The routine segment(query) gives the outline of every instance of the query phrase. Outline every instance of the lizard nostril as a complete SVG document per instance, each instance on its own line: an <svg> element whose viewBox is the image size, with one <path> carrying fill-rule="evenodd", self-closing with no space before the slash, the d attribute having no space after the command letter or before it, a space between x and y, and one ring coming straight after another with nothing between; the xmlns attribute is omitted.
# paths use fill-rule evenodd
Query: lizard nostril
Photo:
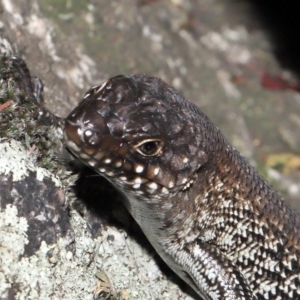
<svg viewBox="0 0 300 300"><path fill-rule="evenodd" d="M89 129L86 129L83 133L83 139L85 143L91 146L92 146L96 145L99 141L99 134L93 130Z"/></svg>

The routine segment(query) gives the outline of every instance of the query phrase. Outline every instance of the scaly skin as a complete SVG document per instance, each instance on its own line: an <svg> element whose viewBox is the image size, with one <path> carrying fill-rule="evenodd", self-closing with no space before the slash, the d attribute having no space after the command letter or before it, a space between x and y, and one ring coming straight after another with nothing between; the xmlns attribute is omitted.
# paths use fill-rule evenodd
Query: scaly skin
<svg viewBox="0 0 300 300"><path fill-rule="evenodd" d="M237 151L233 148L205 114L194 105L186 100L174 89L159 79L141 74L129 76L117 76L98 86L92 87L86 94L83 100L66 119L65 128L65 138L68 148L82 161L93 168L112 183L124 196L125 204L156 250L171 268L205 299L300 299L300 216L269 186Z"/></svg>

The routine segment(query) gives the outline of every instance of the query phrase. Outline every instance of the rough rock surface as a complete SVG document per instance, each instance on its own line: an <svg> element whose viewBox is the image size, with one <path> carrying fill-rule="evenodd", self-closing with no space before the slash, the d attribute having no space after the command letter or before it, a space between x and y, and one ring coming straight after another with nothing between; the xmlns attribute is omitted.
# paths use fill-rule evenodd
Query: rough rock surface
<svg viewBox="0 0 300 300"><path fill-rule="evenodd" d="M81 203L70 189L76 177L71 175L65 162L62 158L61 131L49 123L42 113L43 109L37 102L26 82L27 69L23 73L12 62L9 51L5 51L7 56L2 57L0 67L0 184L1 188L0 199L0 291L1 299L155 299L161 296L167 299L192 299L180 290L160 269L151 253L133 238L129 237L125 231L107 223L107 215L102 219L95 213L91 215L83 208ZM3 39L1 44L9 50L9 43ZM85 188L81 183L78 188ZM97 193L92 196L97 198Z"/></svg>
<svg viewBox="0 0 300 300"><path fill-rule="evenodd" d="M260 79L263 73L283 74L283 78L292 79L290 72L281 70L272 53L272 48L264 31L257 25L246 1L197 0L125 1L57 1L1 0L0 45L2 53L18 55L24 58L33 75L39 76L45 84L45 105L58 115L65 116L90 86L113 75L142 72L161 77L182 91L185 96L199 105L221 129L232 142L285 196L299 210L300 181L299 166L300 137L297 129L300 125L300 95L294 90L269 91L261 86ZM114 295L118 299L191 299L192 294L187 295L178 288L176 279L161 263L119 203L117 195L102 181L90 173L80 179L75 191L80 200L74 198L67 187L73 181L61 160L48 164L59 153L48 153L39 141L45 137L59 144L53 133L40 125L34 113L27 117L32 120L32 127L26 129L27 134L20 137L1 131L0 136L0 299L93 299L102 291L102 295ZM0 111L0 123L7 111L20 117L22 110L17 112L29 96L17 89L7 92L7 87L19 84L8 78L4 94L1 83L0 105L11 99L16 105ZM38 127L42 132L37 135L32 135Z"/></svg>

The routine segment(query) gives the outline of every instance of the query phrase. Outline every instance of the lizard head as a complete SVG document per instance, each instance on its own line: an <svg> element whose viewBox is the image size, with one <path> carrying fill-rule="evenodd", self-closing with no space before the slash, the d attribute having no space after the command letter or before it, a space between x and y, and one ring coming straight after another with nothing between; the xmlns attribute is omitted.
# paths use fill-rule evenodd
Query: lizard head
<svg viewBox="0 0 300 300"><path fill-rule="evenodd" d="M137 75L125 76L120 75L112 78L102 84L92 87L86 94L83 99L65 120L65 140L70 151L84 163L94 169L125 193L156 197L187 190L192 183L196 172L207 160L207 154L199 120L199 113L203 118L207 118L198 108L183 98L176 90L157 78L141 74Z"/></svg>

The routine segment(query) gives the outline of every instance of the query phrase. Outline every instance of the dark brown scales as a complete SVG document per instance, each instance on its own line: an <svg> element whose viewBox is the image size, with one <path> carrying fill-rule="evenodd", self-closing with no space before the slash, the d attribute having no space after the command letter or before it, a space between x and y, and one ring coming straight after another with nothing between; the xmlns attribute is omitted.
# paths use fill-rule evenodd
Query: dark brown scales
<svg viewBox="0 0 300 300"><path fill-rule="evenodd" d="M300 217L258 174L238 152L233 148L205 114L194 105L186 100L174 89L159 79L141 74L129 76L117 76L100 85L91 88L77 108L66 118L65 133L67 146L80 159L110 181L125 195L124 200L129 210L159 254L176 273L195 289L197 293L205 299L300 299ZM153 150L154 146L161 147L153 154L143 152L148 148Z"/></svg>

